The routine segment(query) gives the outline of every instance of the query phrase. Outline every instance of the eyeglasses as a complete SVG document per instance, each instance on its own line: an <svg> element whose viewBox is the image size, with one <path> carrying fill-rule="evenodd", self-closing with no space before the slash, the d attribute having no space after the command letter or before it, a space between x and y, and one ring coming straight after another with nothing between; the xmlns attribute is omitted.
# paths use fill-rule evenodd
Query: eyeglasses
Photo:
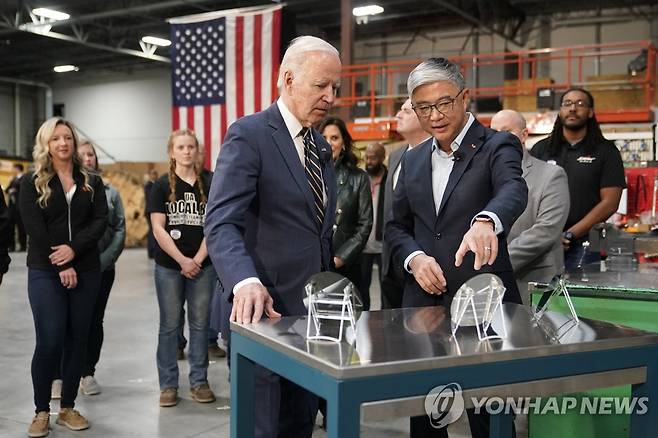
<svg viewBox="0 0 658 438"><path fill-rule="evenodd" d="M453 111L455 101L464 89L462 88L457 94L454 98L447 98L433 104L423 104L412 107L414 111L418 117L429 118L431 115L433 110L436 109L441 115L445 116L447 112Z"/></svg>
<svg viewBox="0 0 658 438"><path fill-rule="evenodd" d="M566 100L562 101L561 106L563 108L569 108L573 106L574 105L578 108L588 108L590 105L588 101L584 100L579 100L575 101L569 100Z"/></svg>

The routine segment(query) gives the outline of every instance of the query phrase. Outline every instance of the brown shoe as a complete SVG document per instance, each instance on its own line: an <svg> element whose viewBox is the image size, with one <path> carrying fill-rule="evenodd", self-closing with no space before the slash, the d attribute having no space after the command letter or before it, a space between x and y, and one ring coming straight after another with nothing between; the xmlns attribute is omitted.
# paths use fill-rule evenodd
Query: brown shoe
<svg viewBox="0 0 658 438"><path fill-rule="evenodd" d="M70 408L61 408L56 423L64 426L72 430L77 431L86 429L90 427L90 425L86 418L80 414L77 410Z"/></svg>
<svg viewBox="0 0 658 438"><path fill-rule="evenodd" d="M28 436L34 438L47 436L49 433L49 421L50 417L49 412L45 411L41 411L35 415L30 426L28 430Z"/></svg>
<svg viewBox="0 0 658 438"><path fill-rule="evenodd" d="M226 352L222 349L216 344L214 345L210 345L208 348L208 354L210 358L215 359L222 358L226 357Z"/></svg>
<svg viewBox="0 0 658 438"><path fill-rule="evenodd" d="M159 405L162 407L170 407L174 406L178 404L178 397L176 388L167 388L162 390L160 394Z"/></svg>
<svg viewBox="0 0 658 438"><path fill-rule="evenodd" d="M205 383L194 387L192 387L190 391L192 398L196 401L200 403L208 403L216 401L214 394L207 383Z"/></svg>

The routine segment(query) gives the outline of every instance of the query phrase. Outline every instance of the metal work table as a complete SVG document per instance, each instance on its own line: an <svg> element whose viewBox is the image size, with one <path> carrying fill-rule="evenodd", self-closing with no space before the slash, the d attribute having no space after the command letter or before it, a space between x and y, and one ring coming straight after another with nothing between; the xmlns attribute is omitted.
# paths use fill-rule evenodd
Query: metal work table
<svg viewBox="0 0 658 438"><path fill-rule="evenodd" d="M418 407L433 387L454 382L462 387L465 401L469 395L535 396L577 391L614 384L633 384L633 396L649 396L648 414L632 416L632 437L649 437L658 422L658 335L594 320L582 319L581 324L564 333L557 334L567 317L557 312L547 312L540 326L533 322L526 307L505 303L503 312L509 335L507 339L479 342L474 328L461 328L454 339L450 333L450 317L443 307L410 308L362 313L357 324L356 345L310 342L305 339L306 317L288 317L245 325L231 324L231 390L232 396L231 437L252 437L254 412L253 363L260 364L326 399L328 407L327 435L332 438L350 438L359 436L361 405L379 407L379 411L404 415L425 414ZM510 436L512 417L504 414L491 417L491 438Z"/></svg>

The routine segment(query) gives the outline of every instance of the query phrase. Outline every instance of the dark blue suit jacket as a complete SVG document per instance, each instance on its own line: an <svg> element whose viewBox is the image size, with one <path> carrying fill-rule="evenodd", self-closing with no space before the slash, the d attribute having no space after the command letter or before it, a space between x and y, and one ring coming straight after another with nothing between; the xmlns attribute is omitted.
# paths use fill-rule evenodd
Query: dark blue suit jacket
<svg viewBox="0 0 658 438"><path fill-rule="evenodd" d="M275 310L285 316L306 314L302 300L305 296L304 285L310 276L331 266L331 240L336 201L336 185L330 147L317 131L312 131L321 162L327 195L327 202L324 225L318 224L313 211L313 195L292 139L276 103L265 110L243 118L232 124L228 131L218 158L208 199L205 227L208 251L225 291L224 297L231 302L234 285L247 277L258 277L273 297Z"/></svg>
<svg viewBox="0 0 658 438"><path fill-rule="evenodd" d="M455 161L437 216L433 199L431 171L432 138L406 153L393 197L393 213L387 224L385 238L390 246L394 262L402 265L407 256L418 249L435 258L443 270L446 278L448 293L442 298L425 293L412 276L407 275L403 305L407 306L436 304L443 301L447 303L462 284L479 273L490 272L500 275L508 289L518 292L514 282L506 242L506 236L515 221L524 211L527 200L527 186L522 177L522 149L517 138L511 134L488 129L475 120L467 132L459 148L460 159ZM493 266L485 265L478 271L473 270L474 254L469 251L459 269L454 264L455 254L475 215L484 210L497 214L505 231L498 236L499 254Z"/></svg>

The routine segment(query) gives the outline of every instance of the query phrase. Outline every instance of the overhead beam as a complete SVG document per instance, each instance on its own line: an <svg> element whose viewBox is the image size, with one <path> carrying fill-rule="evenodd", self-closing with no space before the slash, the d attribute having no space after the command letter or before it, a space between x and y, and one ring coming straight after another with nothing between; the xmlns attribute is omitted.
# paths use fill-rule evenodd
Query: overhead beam
<svg viewBox="0 0 658 438"><path fill-rule="evenodd" d="M51 31L45 32L40 32L33 30L16 28L16 30L41 36L65 41L85 46L91 48L138 57L146 59L170 64L171 60L166 57L158 55L151 55L135 50L109 46L107 45L90 42L79 38ZM9 27L4 23L0 22L0 27Z"/></svg>
<svg viewBox="0 0 658 438"><path fill-rule="evenodd" d="M517 40L511 36L494 28L494 27L482 21L476 17L457 6L453 5L451 2L444 0L431 0L435 3L454 13L470 23L482 29L486 29L512 43L518 46L523 46L522 42Z"/></svg>

